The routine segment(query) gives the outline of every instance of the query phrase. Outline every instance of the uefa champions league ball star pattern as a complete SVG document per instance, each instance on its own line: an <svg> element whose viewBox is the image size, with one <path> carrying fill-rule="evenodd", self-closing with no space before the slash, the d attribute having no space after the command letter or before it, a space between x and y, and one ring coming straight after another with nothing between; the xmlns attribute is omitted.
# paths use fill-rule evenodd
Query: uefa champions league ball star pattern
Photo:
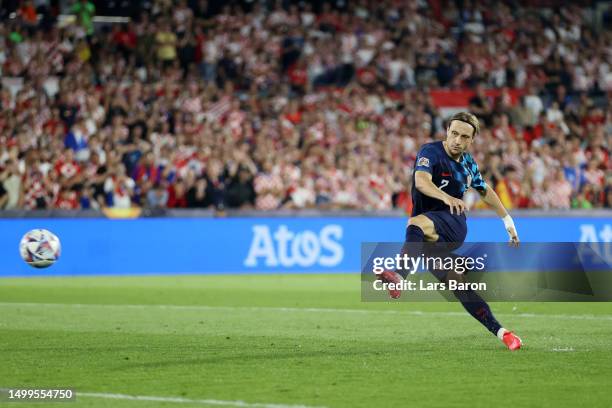
<svg viewBox="0 0 612 408"><path fill-rule="evenodd" d="M45 268L55 263L58 259L60 255L61 247L58 237L50 231L43 229L35 229L26 233L23 237L20 243L20 254L23 260L31 266L37 268Z"/></svg>

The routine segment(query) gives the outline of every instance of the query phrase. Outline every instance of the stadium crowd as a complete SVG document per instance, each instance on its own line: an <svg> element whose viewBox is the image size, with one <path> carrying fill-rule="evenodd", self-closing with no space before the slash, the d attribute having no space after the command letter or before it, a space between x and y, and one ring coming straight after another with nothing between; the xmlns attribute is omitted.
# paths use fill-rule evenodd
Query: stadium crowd
<svg viewBox="0 0 612 408"><path fill-rule="evenodd" d="M358 0L312 7L308 2L255 2L212 10L208 1L151 1L128 23L94 27L95 5L87 0L78 0L70 9L75 21L58 20L51 8L34 9L34 1L21 1L15 17L0 20L0 209L39 208L81 209L106 207L185 208L323 208L372 209L410 208L411 169L420 144L445 137L445 113L432 102L430 88L474 89L469 109L483 121L483 131L475 138L472 150L485 178L509 208L587 208L612 206L612 168L609 155L612 138L612 107L607 100L612 88L612 31L595 27L590 10L568 4L553 11L542 8L524 8L513 2L490 7L488 1L429 1ZM468 206L480 208L476 193L467 194ZM514 104L508 89L523 89L522 96ZM497 98L486 96L489 88L502 89Z"/></svg>

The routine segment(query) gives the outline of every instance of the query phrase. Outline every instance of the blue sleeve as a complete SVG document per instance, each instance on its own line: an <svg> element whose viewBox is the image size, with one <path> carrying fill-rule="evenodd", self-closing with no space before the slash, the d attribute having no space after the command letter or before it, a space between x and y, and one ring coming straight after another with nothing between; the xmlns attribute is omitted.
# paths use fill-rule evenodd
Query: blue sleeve
<svg viewBox="0 0 612 408"><path fill-rule="evenodd" d="M415 171L424 171L432 174L434 165L438 164L438 157L437 153L432 145L427 145L420 149L417 155L415 167Z"/></svg>
<svg viewBox="0 0 612 408"><path fill-rule="evenodd" d="M487 185L482 176L476 163L473 158L470 158L470 171L472 175L472 179L470 185L473 188L481 192L485 192L487 189Z"/></svg>

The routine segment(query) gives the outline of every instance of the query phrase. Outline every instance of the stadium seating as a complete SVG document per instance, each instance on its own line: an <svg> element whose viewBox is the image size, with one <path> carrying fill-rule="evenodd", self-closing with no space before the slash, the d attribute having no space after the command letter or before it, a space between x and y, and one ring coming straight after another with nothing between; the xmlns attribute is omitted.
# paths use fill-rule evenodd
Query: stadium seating
<svg viewBox="0 0 612 408"><path fill-rule="evenodd" d="M184 2L149 2L152 8L135 6L119 11L130 17L126 23L98 24L87 7L64 10L77 16L73 21L52 8L38 9L39 19L32 19L31 1L3 16L0 28L1 93L0 98L0 208L50 209L127 208L251 208L261 210L315 208L381 210L410 207L411 170L418 147L426 141L443 138L447 114L464 108L479 115L484 125L472 148L483 173L508 208L609 208L612 204L612 175L608 148L612 131L612 109L606 97L612 88L610 57L611 33L577 4L554 9L521 7L509 2L493 10L476 1L461 9L452 2L393 2L345 2L341 8L326 2L303 6L290 2L267 9L260 3L219 7L218 2ZM469 207L480 208L477 195L466 196Z"/></svg>

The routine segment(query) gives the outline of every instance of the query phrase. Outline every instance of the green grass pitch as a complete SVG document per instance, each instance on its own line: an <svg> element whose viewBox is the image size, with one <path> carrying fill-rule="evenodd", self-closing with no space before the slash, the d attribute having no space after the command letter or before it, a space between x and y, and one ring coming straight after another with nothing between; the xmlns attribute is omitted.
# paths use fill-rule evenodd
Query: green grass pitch
<svg viewBox="0 0 612 408"><path fill-rule="evenodd" d="M77 390L77 403L3 404L18 407L201 407L205 406L274 407L304 406L315 407L612 407L612 303L498 303L491 305L504 327L516 330L526 344L523 350L510 352L455 303L361 303L359 275L277 275L0 279L0 387L71 387ZM125 396L160 397L155 399L131 400Z"/></svg>

